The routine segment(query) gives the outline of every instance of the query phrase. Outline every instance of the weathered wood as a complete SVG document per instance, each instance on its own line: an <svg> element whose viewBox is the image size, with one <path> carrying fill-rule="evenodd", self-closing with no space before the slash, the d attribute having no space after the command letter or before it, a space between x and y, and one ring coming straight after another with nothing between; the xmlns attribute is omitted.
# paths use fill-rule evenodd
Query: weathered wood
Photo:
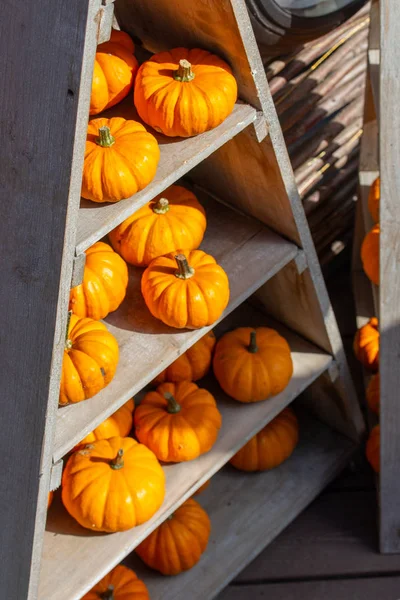
<svg viewBox="0 0 400 600"><path fill-rule="evenodd" d="M378 117L379 117L379 99L380 77L380 17L379 0L373 0L371 5L370 18L369 44L368 55L369 72L371 80L372 91L375 109Z"/></svg>
<svg viewBox="0 0 400 600"><path fill-rule="evenodd" d="M216 382L211 378L203 383L216 397L222 416L223 425L216 443L211 451L195 460L165 467L167 479L167 495L161 510L147 523L126 532L115 534L93 534L83 529L67 515L61 506L54 506L49 515L43 555L40 591L40 598L56 600L78 600L90 587L116 564L206 480L223 466L238 449L297 396L322 372L330 366L331 358L278 324L253 310L246 303L221 323L217 331L218 335L239 325L257 326L261 324L274 327L287 339L291 348L294 367L294 374L286 389L280 394L266 401L249 405L237 403L223 394ZM321 454L318 463L329 471L329 467L326 454ZM312 479L318 490L322 489L323 482L316 477ZM290 511L299 512L300 506L294 504ZM328 438L337 440L337 436L330 432ZM335 452L336 457L340 452L340 443ZM318 434L325 438L325 429ZM344 446L349 447L350 442L346 441ZM304 463L304 470L310 468Z"/></svg>

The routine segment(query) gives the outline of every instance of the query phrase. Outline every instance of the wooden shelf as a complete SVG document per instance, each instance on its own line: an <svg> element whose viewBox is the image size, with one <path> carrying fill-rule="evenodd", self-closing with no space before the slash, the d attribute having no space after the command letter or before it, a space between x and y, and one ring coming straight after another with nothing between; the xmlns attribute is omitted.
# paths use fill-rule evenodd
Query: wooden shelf
<svg viewBox="0 0 400 600"><path fill-rule="evenodd" d="M300 422L300 444L290 459L278 468L269 472L257 474L242 473L229 466L218 473L213 479L210 486L198 499L210 516L212 524L211 537L206 551L198 564L192 570L175 577L165 577L147 568L135 554L128 558L127 562L146 583L152 600L211 600L248 564L311 502L345 465L356 447L352 442L310 417L301 417Z"/></svg>
<svg viewBox="0 0 400 600"><path fill-rule="evenodd" d="M129 198L113 204L99 204L82 199L78 217L76 243L76 254L82 253L137 210L180 178L202 161L249 125L255 121L257 114L256 110L248 105L238 102L235 106L233 111L221 125L210 131L192 138L168 138L146 127L156 138L160 146L161 156L156 175L152 182L142 191ZM119 116L140 121L133 104L131 94L124 102L102 114L104 117Z"/></svg>
<svg viewBox="0 0 400 600"><path fill-rule="evenodd" d="M379 0L373 0L371 5L370 14L370 27L369 38L368 57L369 73L371 81L373 99L377 116L379 120L379 99L380 77L380 19Z"/></svg>
<svg viewBox="0 0 400 600"><path fill-rule="evenodd" d="M218 334L239 325L272 325L285 336L290 344L294 366L294 374L287 388L280 394L264 402L248 405L237 403L222 393L212 377L204 385L216 396L223 422L218 440L212 450L194 461L166 466L167 492L163 506L149 522L130 531L114 534L93 534L81 528L56 501L49 512L44 544L39 598L57 600L77 600L126 555L203 483L222 467L242 445L310 385L332 363L332 358L281 325L266 318L264 314L244 304L220 324ZM327 460L327 454L321 453L319 459L322 466ZM287 497L288 506L293 502L293 497ZM322 439L327 431L321 425Z"/></svg>
<svg viewBox="0 0 400 600"><path fill-rule="evenodd" d="M89 432L147 384L161 371L201 337L211 328L204 328L200 330L177 330L166 326L151 316L143 300L140 290L140 281L143 269L131 268L127 297L119 310L107 317L106 322L110 331L116 336L120 349L120 360L115 378L107 388L93 398L75 405L59 408L56 427L53 456L54 463L64 455ZM215 257L229 275L231 297L222 319L233 310L260 286L296 257L299 248L269 230L258 221L242 215L221 204L207 194L195 191L207 212L208 226L201 248Z"/></svg>

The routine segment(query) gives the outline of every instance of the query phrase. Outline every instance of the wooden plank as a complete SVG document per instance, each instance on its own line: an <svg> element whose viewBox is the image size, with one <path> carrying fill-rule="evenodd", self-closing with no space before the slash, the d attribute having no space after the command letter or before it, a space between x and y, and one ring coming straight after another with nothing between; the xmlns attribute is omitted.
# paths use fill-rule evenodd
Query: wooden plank
<svg viewBox="0 0 400 600"><path fill-rule="evenodd" d="M297 600L302 597L311 600L376 600L380 598L386 600L399 600L400 576L385 577L353 579L342 581L318 581L272 584L263 584L255 586L230 586L222 594L218 596L218 600L263 600Z"/></svg>
<svg viewBox="0 0 400 600"><path fill-rule="evenodd" d="M169 138L152 131L159 143L161 154L160 160L155 178L145 189L129 198L113 204L98 204L82 199L79 214L78 228L76 242L77 248L75 253L80 254L105 235L133 213L184 175L213 152L245 128L256 119L257 114L255 110L247 105L237 102L233 111L220 126L208 132L192 138ZM104 117L116 114L127 119L139 120L130 95L124 102L104 113Z"/></svg>
<svg viewBox="0 0 400 600"><path fill-rule="evenodd" d="M381 17L380 126L380 143L379 147L381 184L380 217L381 228L380 243L380 340L381 410L380 414L381 432L380 511L380 547L382 552L400 552L400 480L398 476L398 469L400 462L400 412L398 408L398 397L400 386L400 371L398 367L398 358L400 354L400 305L399 301L400 291L399 267L400 263L400 215L398 207L400 195L400 175L397 167L400 159L400 120L398 106L400 95L400 64L397 56L400 16L400 4L393 0L380 3Z"/></svg>
<svg viewBox="0 0 400 600"><path fill-rule="evenodd" d="M264 324L277 328L290 344L294 366L294 374L288 386L282 393L267 401L249 405L234 402L225 396L210 376L206 385L216 396L223 423L217 442L210 452L190 462L166 466L165 471L167 478L167 494L162 508L149 522L130 531L114 534L94 534L78 526L57 503L50 510L45 537L39 598L55 600L78 600L90 587L128 554L132 549L205 481L223 466L239 448L287 405L330 365L331 357L321 352L280 325L267 319L262 313L258 313L245 304L221 323L217 334L242 324L253 326ZM319 453L318 465L329 463L329 451ZM313 482L318 489L329 480L319 480L317 475ZM331 440L330 435L322 425L323 434ZM332 435L336 442L342 438ZM291 505L293 498L286 497ZM340 453L338 445L335 452ZM344 444L349 447L350 441Z"/></svg>
<svg viewBox="0 0 400 600"><path fill-rule="evenodd" d="M370 27L369 36L368 53L369 75L370 75L374 104L377 115L379 116L379 88L380 66L380 17L379 0L373 0L370 12Z"/></svg>
<svg viewBox="0 0 400 600"><path fill-rule="evenodd" d="M199 563L189 571L174 578L167 578L148 569L133 555L130 560L136 572L146 581L152 600L180 600L186 598L193 600L212 600L221 589L298 515L342 468L354 450L354 446L350 441L310 418L300 420L300 444L290 459L273 471L257 474L245 474L232 468L225 468L214 478L210 487L198 498L208 513L212 524L211 536L207 549Z"/></svg>
<svg viewBox="0 0 400 600"><path fill-rule="evenodd" d="M72 0L58 4L48 0L38 3L17 2L3 4L0 28L1 78L6 83L1 89L2 118L0 125L1 139L1 201L3 212L0 228L2 255L2 285L0 289L2 358L0 370L1 420L4 429L0 444L4 464L0 476L1 531L0 578L3 597L34 598L50 478L52 431L57 402L54 390L59 384L58 338L65 322L63 311L66 298L59 301L60 274L69 287L72 263L66 254L70 237L64 234L67 219L73 219L79 200L79 192L83 146L78 138L74 143L74 133L83 109L87 117L89 97L82 82L95 47L95 19L100 3L95 1ZM85 43L86 22L90 29ZM61 283L61 295L66 288Z"/></svg>
<svg viewBox="0 0 400 600"><path fill-rule="evenodd" d="M191 331L182 331L167 327L150 315L140 291L140 281L143 269L131 268L128 294L120 309L107 317L106 322L110 330L117 338L120 348L120 360L116 376L109 386L94 398L78 404L60 408L58 413L54 452L54 460L58 460L90 431L148 383L162 370L202 336L209 328ZM207 195L196 192L206 209L208 222L205 238L201 246L204 250L214 256L227 272L230 280L231 296L229 305L223 316L225 316L242 302L257 288L289 262L297 256L297 247L268 230L258 222L231 210Z"/></svg>

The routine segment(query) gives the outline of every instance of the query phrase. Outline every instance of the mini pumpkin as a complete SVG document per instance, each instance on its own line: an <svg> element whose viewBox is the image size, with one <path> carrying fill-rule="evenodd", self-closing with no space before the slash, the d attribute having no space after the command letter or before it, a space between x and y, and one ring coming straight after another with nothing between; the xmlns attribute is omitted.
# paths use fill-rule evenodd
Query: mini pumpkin
<svg viewBox="0 0 400 600"><path fill-rule="evenodd" d="M378 372L377 374L373 375L370 380L367 387L366 393L367 403L371 411L379 415L380 409L380 377Z"/></svg>
<svg viewBox="0 0 400 600"><path fill-rule="evenodd" d="M207 546L211 529L210 520L205 510L194 499L188 499L140 544L136 547L136 552L146 565L164 575L176 575L191 568L198 563Z"/></svg>
<svg viewBox="0 0 400 600"><path fill-rule="evenodd" d="M48 496L48 501L47 508L49 509L53 501L54 493L54 491L49 491Z"/></svg>
<svg viewBox="0 0 400 600"><path fill-rule="evenodd" d="M128 281L128 269L125 262L107 243L97 242L86 251L86 261L84 271L83 280L81 284L71 289L69 307L78 317L88 317L98 320L105 318L109 313L116 310L125 298Z"/></svg>
<svg viewBox="0 0 400 600"><path fill-rule="evenodd" d="M141 281L141 289L146 304L152 315L171 327L195 329L211 325L221 316L229 301L229 282L225 271L218 265L213 257L200 250L179 250L176 254L171 253L153 260L144 272Z"/></svg>
<svg viewBox="0 0 400 600"><path fill-rule="evenodd" d="M117 202L133 195L144 188L151 182L155 175L160 156L160 151L156 139L138 122L117 117L109 119L99 118L89 121L84 160L81 195L85 198L98 203L111 202Z"/></svg>
<svg viewBox="0 0 400 600"><path fill-rule="evenodd" d="M145 206L138 210L110 233L109 238L113 247L128 263L138 266L148 266L153 259L168 253L176 251L178 248L195 249L199 247L202 241L206 227L206 220L205 211L193 193L181 186L173 185Z"/></svg>
<svg viewBox="0 0 400 600"><path fill-rule="evenodd" d="M379 252L380 230L380 224L375 224L373 228L368 232L363 241L361 248L361 257L364 271L368 277L374 284L379 285Z"/></svg>
<svg viewBox="0 0 400 600"><path fill-rule="evenodd" d="M369 191L368 200L368 208L372 218L375 223L379 223L379 217L380 195L380 177L378 176L374 181L371 186Z"/></svg>
<svg viewBox="0 0 400 600"><path fill-rule="evenodd" d="M283 391L291 379L293 372L293 364L289 345L286 340L271 328L261 327L254 329L247 327L241 327L225 334L217 341L213 361L213 368L215 376L223 390L234 399L246 403L264 400Z"/></svg>
<svg viewBox="0 0 400 600"><path fill-rule="evenodd" d="M368 439L366 445L366 456L368 461L375 472L378 473L380 472L380 426L376 425L371 431Z"/></svg>
<svg viewBox="0 0 400 600"><path fill-rule="evenodd" d="M195 383L184 381L177 383L163 383L155 390L147 393L135 411L134 417L135 431L137 439L151 449L160 461L167 462L180 462L194 459L211 449L217 438L222 422L222 418L213 396L205 389L199 388Z"/></svg>
<svg viewBox="0 0 400 600"><path fill-rule="evenodd" d="M209 371L211 364L213 351L216 341L213 331L210 331L201 338L197 342L156 377L153 383L158 384L166 382L197 381L203 378Z"/></svg>
<svg viewBox="0 0 400 600"><path fill-rule="evenodd" d="M60 405L80 402L92 397L109 384L115 374L119 358L118 342L103 323L89 318L81 318L73 314L70 314L65 345L61 377L59 400Z"/></svg>
<svg viewBox="0 0 400 600"><path fill-rule="evenodd" d="M128 437L124 438L118 436L107 440L100 440L87 445L83 449L71 454L63 471L62 484L62 501L69 514L83 527L96 531L111 532L124 531L148 521L161 506L165 495L165 475L155 455L145 446Z"/></svg>
<svg viewBox="0 0 400 600"><path fill-rule="evenodd" d="M377 372L379 367L379 340L380 338L378 326L378 320L376 317L372 317L365 325L357 330L354 340L353 347L356 358L362 363L365 368L373 372Z"/></svg>
<svg viewBox="0 0 400 600"><path fill-rule="evenodd" d="M124 32L112 29L110 41L101 44L97 47L93 74L90 107L90 115L95 115L106 109L111 107L118 103L129 94L136 74L138 69L138 62L133 54L134 50L134 44L129 35Z"/></svg>
<svg viewBox="0 0 400 600"><path fill-rule="evenodd" d="M207 131L219 125L233 110L237 97L237 86L236 81L228 64L218 57L205 50L178 48L155 55L139 67L134 90L134 103L142 120L157 131L169 136L190 137Z"/></svg>
<svg viewBox="0 0 400 600"><path fill-rule="evenodd" d="M84 438L81 441L74 449L74 451L81 449L88 444L104 439L109 439L116 436L125 437L129 434L132 428L133 422L134 401L130 399L116 411L106 419Z"/></svg>
<svg viewBox="0 0 400 600"><path fill-rule="evenodd" d="M299 440L299 429L297 417L291 408L287 407L276 417L242 447L230 461L233 466L240 470L250 472L270 470L277 467L290 457L297 445Z"/></svg>
<svg viewBox="0 0 400 600"><path fill-rule="evenodd" d="M150 600L149 592L144 582L139 579L134 571L122 565L118 565L94 586L81 600Z"/></svg>

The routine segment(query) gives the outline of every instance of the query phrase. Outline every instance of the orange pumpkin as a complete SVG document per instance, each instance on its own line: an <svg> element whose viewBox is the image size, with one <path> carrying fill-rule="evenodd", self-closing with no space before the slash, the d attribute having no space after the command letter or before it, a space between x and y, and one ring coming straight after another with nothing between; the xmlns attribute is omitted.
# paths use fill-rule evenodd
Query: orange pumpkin
<svg viewBox="0 0 400 600"><path fill-rule="evenodd" d="M107 418L97 427L84 438L81 441L74 449L74 451L81 449L86 445L104 439L109 439L116 436L125 437L129 434L132 428L133 422L134 401L130 399L115 412Z"/></svg>
<svg viewBox="0 0 400 600"><path fill-rule="evenodd" d="M136 552L146 565L160 572L164 575L176 575L191 568L198 563L207 546L211 529L210 519L204 509L194 499L188 499L156 529L136 548Z"/></svg>
<svg viewBox="0 0 400 600"><path fill-rule="evenodd" d="M370 380L367 387L366 394L367 403L371 411L379 415L380 409L380 377L378 372L377 374L373 375Z"/></svg>
<svg viewBox="0 0 400 600"><path fill-rule="evenodd" d="M194 249L198 248L202 242L206 226L206 218L204 210L193 193L181 186L173 185L146 205L137 211L109 234L109 238L113 247L128 263L138 266L148 266L153 259L181 248Z"/></svg>
<svg viewBox="0 0 400 600"><path fill-rule="evenodd" d="M166 382L197 381L205 376L208 372L210 368L212 358L212 354L216 341L213 331L209 331L206 335L201 338L197 342L156 377L153 383L158 384Z"/></svg>
<svg viewBox="0 0 400 600"><path fill-rule="evenodd" d="M159 160L160 152L157 141L140 123L118 117L109 119L99 118L89 121L84 161L81 195L85 198L98 203L111 202L116 202L129 197L146 187L154 178Z"/></svg>
<svg viewBox="0 0 400 600"><path fill-rule="evenodd" d="M273 329L262 327L254 329L247 327L242 327L227 333L220 338L216 345L213 361L213 368L215 376L223 390L231 397L241 402L258 402L283 391L288 384L293 373L293 364L289 345L286 340Z"/></svg>
<svg viewBox="0 0 400 600"><path fill-rule="evenodd" d="M98 320L105 318L109 313L116 310L125 298L128 281L128 268L124 261L109 245L102 242L97 242L85 252L86 260L82 284L71 289L69 308L80 317L88 317Z"/></svg>
<svg viewBox="0 0 400 600"><path fill-rule="evenodd" d="M193 496L196 496L200 494L206 490L209 486L211 482L211 478L204 483L194 492Z"/></svg>
<svg viewBox="0 0 400 600"><path fill-rule="evenodd" d="M165 495L165 475L154 454L145 446L128 437L124 438L118 436L107 440L99 440L70 455L64 470L62 480L62 501L69 514L83 527L96 531L111 532L124 531L148 521L161 506Z"/></svg>
<svg viewBox="0 0 400 600"><path fill-rule="evenodd" d="M364 271L368 277L374 284L379 285L379 251L380 229L380 224L375 224L371 231L366 234L361 247L361 257Z"/></svg>
<svg viewBox="0 0 400 600"><path fill-rule="evenodd" d="M128 95L131 88L138 69L138 62L133 54L134 50L134 44L128 34L118 30L112 30L110 40L98 46L96 52L93 75L90 105L90 115L95 115L115 105Z"/></svg>
<svg viewBox="0 0 400 600"><path fill-rule="evenodd" d="M160 461L167 462L180 462L194 459L211 449L217 438L222 422L222 418L213 396L207 390L200 388L193 382L184 381L177 383L162 383L155 391L151 391L146 394L137 408L134 416L135 432L139 441L151 449Z"/></svg>
<svg viewBox="0 0 400 600"><path fill-rule="evenodd" d="M380 426L376 425L371 431L368 439L366 445L366 456L368 461L375 472L379 474L380 468Z"/></svg>
<svg viewBox="0 0 400 600"><path fill-rule="evenodd" d="M368 322L357 331L354 340L353 347L356 358L362 363L365 368L373 372L377 372L379 367L379 342L380 336L378 326L378 320L376 317L372 317Z"/></svg>
<svg viewBox="0 0 400 600"><path fill-rule="evenodd" d="M51 505L53 501L54 493L54 491L49 491L48 496L48 502L47 507L48 509Z"/></svg>
<svg viewBox="0 0 400 600"><path fill-rule="evenodd" d="M290 457L298 443L299 437L299 430L298 421L296 415L290 407L286 408L257 434L246 443L230 461L233 466L240 470L249 472L270 470L277 467Z"/></svg>
<svg viewBox="0 0 400 600"><path fill-rule="evenodd" d="M103 323L89 318L81 318L70 313L65 346L61 377L59 401L61 405L80 402L92 397L109 384L115 374L119 358L118 342Z"/></svg>
<svg viewBox="0 0 400 600"><path fill-rule="evenodd" d="M229 301L229 282L225 271L218 265L213 257L200 250L178 250L177 254L171 253L153 260L143 274L141 284L142 293L146 304L152 315L171 327L195 329L211 325L221 316Z"/></svg>
<svg viewBox="0 0 400 600"><path fill-rule="evenodd" d="M368 200L368 208L372 218L375 223L379 223L379 216L380 194L380 177L378 176L374 181L371 186L369 191Z"/></svg>
<svg viewBox="0 0 400 600"><path fill-rule="evenodd" d="M81 600L150 600L149 592L144 582L138 578L134 571L122 565L118 565L94 586Z"/></svg>
<svg viewBox="0 0 400 600"><path fill-rule="evenodd" d="M237 98L237 85L230 68L223 60L207 51L199 49L178 48L157 54L141 65L136 78L134 92L134 102L141 119L157 131L169 136L189 137L205 132L219 125L232 111Z"/></svg>

